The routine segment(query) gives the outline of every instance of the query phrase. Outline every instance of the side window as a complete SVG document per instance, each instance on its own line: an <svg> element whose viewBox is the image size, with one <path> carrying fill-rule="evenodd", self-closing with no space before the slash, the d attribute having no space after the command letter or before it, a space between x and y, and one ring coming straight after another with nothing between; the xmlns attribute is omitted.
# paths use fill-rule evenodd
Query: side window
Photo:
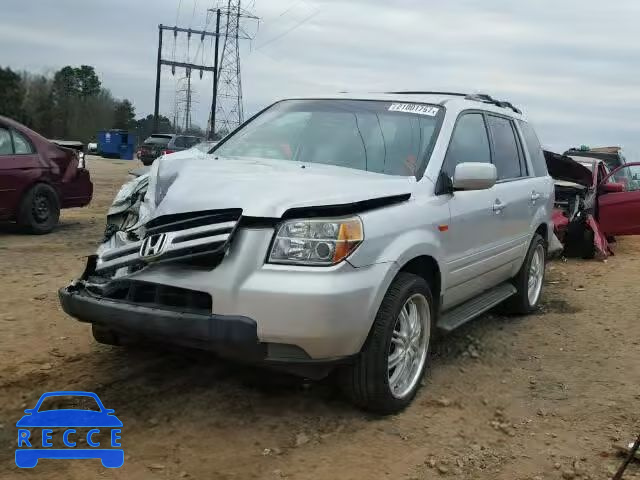
<svg viewBox="0 0 640 480"><path fill-rule="evenodd" d="M178 138L177 136L174 142L174 143L176 147L182 148L186 147L185 137L183 137L179 136Z"/></svg>
<svg viewBox="0 0 640 480"><path fill-rule="evenodd" d="M501 117L489 115L488 120L489 127L491 132L494 146L494 150L493 163L496 165L498 180L518 178L523 176L519 155L519 150L511 120Z"/></svg>
<svg viewBox="0 0 640 480"><path fill-rule="evenodd" d="M529 123L522 121L518 121L519 125L523 135L525 144L530 157L533 169L533 174L538 177L547 176L548 172L546 163L542 147L534 129Z"/></svg>
<svg viewBox="0 0 640 480"><path fill-rule="evenodd" d="M13 148L12 143L11 136L8 130L4 128L0 127L0 155L13 155Z"/></svg>
<svg viewBox="0 0 640 480"><path fill-rule="evenodd" d="M453 132L447 153L445 158L443 170L449 177L453 176L456 165L466 162L487 163L491 163L491 156L488 137L483 115L479 113L467 113L460 116Z"/></svg>
<svg viewBox="0 0 640 480"><path fill-rule="evenodd" d="M15 154L21 155L22 154L31 154L35 153L34 149L30 141L17 131L12 130L12 134L14 143L15 150Z"/></svg>

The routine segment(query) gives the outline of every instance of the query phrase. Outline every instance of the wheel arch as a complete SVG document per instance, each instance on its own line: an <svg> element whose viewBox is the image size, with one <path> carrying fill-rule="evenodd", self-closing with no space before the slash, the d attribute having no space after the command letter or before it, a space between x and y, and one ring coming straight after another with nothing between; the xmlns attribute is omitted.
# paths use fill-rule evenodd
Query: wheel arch
<svg viewBox="0 0 640 480"><path fill-rule="evenodd" d="M435 302L436 312L440 303L440 299L442 286L442 280L440 267L436 259L429 255L420 255L408 261L399 269L398 273L404 272L413 274L422 277L428 284L432 291L433 297Z"/></svg>
<svg viewBox="0 0 640 480"><path fill-rule="evenodd" d="M385 278L380 287L370 313L371 325L365 339L360 348L360 351L367 345L372 334L375 318L384 298L392 284L401 273L410 273L425 279L430 288L435 303L433 311L438 312L439 308L443 282L440 264L434 256L427 254L414 254L403 259L402 261L389 263L390 267Z"/></svg>
<svg viewBox="0 0 640 480"><path fill-rule="evenodd" d="M545 242L545 248L549 247L548 246L550 237L549 236L549 225L545 222L544 222L539 225L538 226L535 231L534 234L538 234L542 236L542 237Z"/></svg>

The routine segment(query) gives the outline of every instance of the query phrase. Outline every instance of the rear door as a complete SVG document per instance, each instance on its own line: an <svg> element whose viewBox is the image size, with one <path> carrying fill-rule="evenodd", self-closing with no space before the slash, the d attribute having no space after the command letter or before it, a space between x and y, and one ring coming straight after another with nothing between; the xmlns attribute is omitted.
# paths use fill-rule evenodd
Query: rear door
<svg viewBox="0 0 640 480"><path fill-rule="evenodd" d="M626 235L640 235L640 162L624 165L611 172L602 182L599 186L598 205L598 220L603 232L607 235L617 236ZM608 193L603 192L601 188L603 184L614 181L620 178L630 179L624 185L625 191Z"/></svg>
<svg viewBox="0 0 640 480"><path fill-rule="evenodd" d="M494 211L500 222L498 223L500 242L499 249L501 262L512 263L523 258L527 248L536 204L538 202L535 178L529 174L523 148L519 140L513 120L507 117L491 114L487 114L487 120L492 144L493 156L493 162L496 167L498 177L495 189Z"/></svg>
<svg viewBox="0 0 640 480"><path fill-rule="evenodd" d="M34 147L27 137L16 131L0 124L0 216L5 218L13 215L19 203L20 197L26 188L36 179L41 176L43 169L36 151Z"/></svg>

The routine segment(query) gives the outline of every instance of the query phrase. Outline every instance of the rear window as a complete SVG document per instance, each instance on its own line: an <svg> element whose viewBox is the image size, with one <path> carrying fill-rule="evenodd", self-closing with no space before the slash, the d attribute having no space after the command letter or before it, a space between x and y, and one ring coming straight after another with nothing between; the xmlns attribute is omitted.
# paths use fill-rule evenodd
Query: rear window
<svg viewBox="0 0 640 480"><path fill-rule="evenodd" d="M518 122L523 135L525 144L532 162L533 172L535 176L539 177L548 175L547 167L542 147L535 131L529 123L519 120Z"/></svg>
<svg viewBox="0 0 640 480"><path fill-rule="evenodd" d="M146 139L144 143L147 144L153 144L166 145L171 141L172 137L173 136L165 135L152 135Z"/></svg>
<svg viewBox="0 0 640 480"><path fill-rule="evenodd" d="M494 149L493 162L497 168L498 179L502 180L507 179L520 178L523 174L520 162L518 145L515 137L515 133L510 120L505 118L489 115L487 118L489 127L493 138Z"/></svg>

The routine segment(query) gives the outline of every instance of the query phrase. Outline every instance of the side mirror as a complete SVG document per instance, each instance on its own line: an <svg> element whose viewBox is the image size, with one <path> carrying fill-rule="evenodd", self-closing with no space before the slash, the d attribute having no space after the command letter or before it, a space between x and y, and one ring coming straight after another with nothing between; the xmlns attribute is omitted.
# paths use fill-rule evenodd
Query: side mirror
<svg viewBox="0 0 640 480"><path fill-rule="evenodd" d="M34 409L26 409L23 411L27 414L32 414L34 411Z"/></svg>
<svg viewBox="0 0 640 480"><path fill-rule="evenodd" d="M489 189L495 185L497 178L497 172L496 168L493 164L485 163L479 163L465 162L457 165L455 169L453 180L453 186L454 190L480 190Z"/></svg>
<svg viewBox="0 0 640 480"><path fill-rule="evenodd" d="M603 193L615 193L624 192L625 190L625 184L623 183L613 182L615 183L606 183L602 184L601 189Z"/></svg>

